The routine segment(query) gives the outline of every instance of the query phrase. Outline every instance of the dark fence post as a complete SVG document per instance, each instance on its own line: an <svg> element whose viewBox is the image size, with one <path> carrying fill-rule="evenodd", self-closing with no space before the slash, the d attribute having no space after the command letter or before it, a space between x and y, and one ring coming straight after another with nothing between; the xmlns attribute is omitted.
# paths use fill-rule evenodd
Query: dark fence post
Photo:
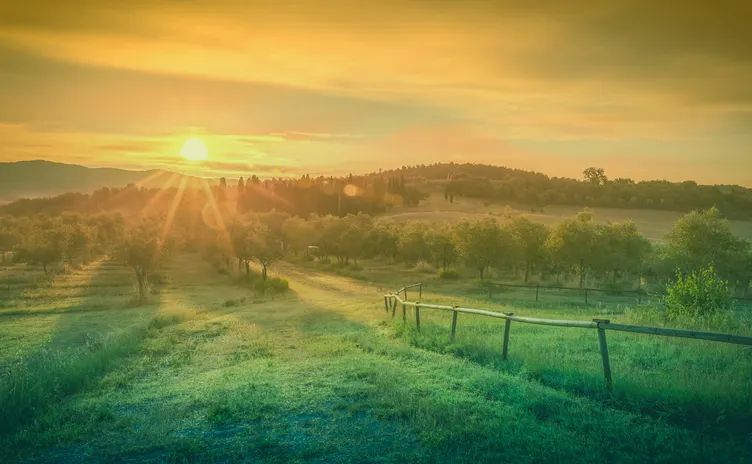
<svg viewBox="0 0 752 464"><path fill-rule="evenodd" d="M585 305L588 306L588 290L586 287L585 292Z"/></svg>
<svg viewBox="0 0 752 464"><path fill-rule="evenodd" d="M538 285L536 285L536 297L535 301L538 302L539 300L539 290L540 286Z"/></svg>
<svg viewBox="0 0 752 464"><path fill-rule="evenodd" d="M393 298L392 311L392 319L393 317L394 319L397 306L397 299L395 298Z"/></svg>
<svg viewBox="0 0 752 464"><path fill-rule="evenodd" d="M419 299L422 299L422 283L420 283L419 288Z"/></svg>
<svg viewBox="0 0 752 464"><path fill-rule="evenodd" d="M502 359L507 361L508 353L508 348L509 338L511 326L511 320L507 319L505 321L505 329L503 342ZM515 313L504 313L508 316L513 316Z"/></svg>
<svg viewBox="0 0 752 464"><path fill-rule="evenodd" d="M386 296L384 296L385 310L388 314L389 310L388 297Z"/></svg>
<svg viewBox="0 0 752 464"><path fill-rule="evenodd" d="M456 324L457 322L458 313L457 311L453 311L453 313L451 331L450 343L453 343L455 339Z"/></svg>
<svg viewBox="0 0 752 464"><path fill-rule="evenodd" d="M404 299L407 300L408 300L407 293L407 288L404 288Z"/></svg>
<svg viewBox="0 0 752 464"><path fill-rule="evenodd" d="M419 302L416 302L415 308L416 322L416 327L419 332L420 330L420 321Z"/></svg>
<svg viewBox="0 0 752 464"><path fill-rule="evenodd" d="M406 323L406 306L403 302L402 306L403 318L403 322Z"/></svg>
<svg viewBox="0 0 752 464"><path fill-rule="evenodd" d="M598 331L601 355L603 364L604 376L607 390L610 392L612 389L612 381L610 363L608 352L607 341L605 331L605 329L601 327L601 324L608 324L610 321L606 319L594 319L592 320L598 324Z"/></svg>

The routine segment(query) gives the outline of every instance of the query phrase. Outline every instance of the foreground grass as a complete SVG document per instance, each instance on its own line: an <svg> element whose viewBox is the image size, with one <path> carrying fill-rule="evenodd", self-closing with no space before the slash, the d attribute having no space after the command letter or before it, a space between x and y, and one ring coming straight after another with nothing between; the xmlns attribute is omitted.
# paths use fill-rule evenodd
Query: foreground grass
<svg viewBox="0 0 752 464"><path fill-rule="evenodd" d="M749 399L750 355L704 345L704 350L653 338L609 338L617 391L612 399L603 394L595 332L513 325L510 362L499 361L499 325L464 317L459 321L456 344L448 345L448 320L442 314L423 312L420 335L400 318L390 319L374 286L286 267L282 272L290 278L292 293L269 300L252 298L249 290L235 286L193 256L182 256L169 273L176 285L164 291L150 307L125 310L112 295L113 311L6 316L2 323L25 324L33 317L52 325L38 330L49 335L42 346L3 335L0 344L28 354L28 358L6 355L0 362L25 364L45 347L58 346L76 369L41 368L30 377L48 387L60 372L79 371L81 380L51 396L40 395L29 417L0 432L0 462L500 462L745 462L752 457ZM92 316L103 338L93 351L77 338ZM678 416L698 409L700 422ZM584 310L571 309L570 316L593 317ZM446 295L429 293L425 297L448 301ZM714 414L718 421L711 430L706 419ZM696 374L720 379L689 380Z"/></svg>

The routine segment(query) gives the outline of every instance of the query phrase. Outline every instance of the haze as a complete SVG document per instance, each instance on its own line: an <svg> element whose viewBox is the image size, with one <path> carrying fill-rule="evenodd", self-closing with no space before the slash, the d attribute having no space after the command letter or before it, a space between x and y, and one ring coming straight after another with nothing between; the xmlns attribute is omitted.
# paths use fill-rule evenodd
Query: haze
<svg viewBox="0 0 752 464"><path fill-rule="evenodd" d="M314 2L132 1L103 0L23 2L1 0L0 9L0 161L42 159L96 166L169 169L205 176L291 176L309 173L365 172L407 164L472 161L540 171L550 175L579 177L585 166L602 166L614 177L752 185L752 134L752 35L748 23L752 9L747 1L721 1L702 7L679 1L598 1L468 2L382 1L361 5ZM180 158L180 147L189 137L200 137L209 148L210 158L202 164Z"/></svg>

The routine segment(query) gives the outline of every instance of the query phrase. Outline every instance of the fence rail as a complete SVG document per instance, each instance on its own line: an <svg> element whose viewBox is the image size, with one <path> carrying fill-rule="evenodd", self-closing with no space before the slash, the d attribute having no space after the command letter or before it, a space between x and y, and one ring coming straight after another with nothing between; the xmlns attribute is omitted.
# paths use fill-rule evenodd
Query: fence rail
<svg viewBox="0 0 752 464"><path fill-rule="evenodd" d="M420 309L429 309L453 312L450 342L455 340L458 313L462 313L504 319L505 323L502 351L502 359L507 360L511 325L512 322L516 322L548 326L593 329L598 329L600 349L603 366L606 387L610 391L612 387L611 369L606 336L606 330L646 334L673 337L697 339L743 345L752 346L752 337L690 330L664 328L612 323L606 319L595 319L591 321L575 320L562 320L519 316L509 312L501 312L482 309L424 303L420 301L408 301L406 289L418 287L422 298L422 282L404 287L394 293L384 295L385 310L388 314L390 310L394 318L398 304L402 305L403 322L406 321L406 308L410 306L415 308L416 326L420 331ZM400 297L400 293L404 294L404 298Z"/></svg>
<svg viewBox="0 0 752 464"><path fill-rule="evenodd" d="M539 301L541 290L559 290L576 292L584 295L585 306L589 304L589 295L596 293L600 293L626 295L632 295L636 297L638 303L642 303L643 298L652 297L660 298L666 296L664 293L653 293L642 290L616 290L591 288L567 287L541 285L513 284L486 282L485 284L488 288L488 296L492 299L495 288L519 288L535 290L535 302ZM744 297L732 296L733 300L752 303L752 298Z"/></svg>

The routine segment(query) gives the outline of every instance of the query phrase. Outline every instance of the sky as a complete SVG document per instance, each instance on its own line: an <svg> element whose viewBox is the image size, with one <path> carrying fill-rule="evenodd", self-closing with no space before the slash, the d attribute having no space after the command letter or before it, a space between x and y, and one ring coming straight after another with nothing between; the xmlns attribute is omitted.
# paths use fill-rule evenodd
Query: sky
<svg viewBox="0 0 752 464"><path fill-rule="evenodd" d="M39 159L88 165L142 169L161 168L208 176L332 174L361 173L434 162L477 162L538 171L554 176L579 177L586 166L604 167L609 177L752 185L752 1L720 0L705 5L679 0L576 0L478 1L381 0L377 2L176 0L44 0L36 1L0 0L0 162ZM180 158L180 145L189 137L199 137L207 144L211 157L201 164Z"/></svg>

